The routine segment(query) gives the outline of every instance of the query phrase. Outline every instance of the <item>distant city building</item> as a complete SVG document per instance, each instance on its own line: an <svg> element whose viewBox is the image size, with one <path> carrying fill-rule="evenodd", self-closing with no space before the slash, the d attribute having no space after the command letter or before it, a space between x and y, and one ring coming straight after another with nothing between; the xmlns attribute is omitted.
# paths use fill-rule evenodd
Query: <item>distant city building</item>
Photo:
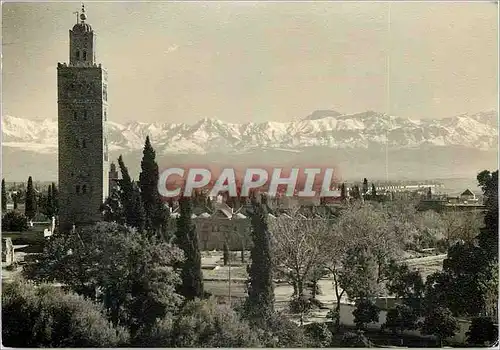
<svg viewBox="0 0 500 350"><path fill-rule="evenodd" d="M57 73L58 97L59 193L60 208L59 213L59 226L61 231L69 231L73 225L77 226L94 223L101 218L100 207L109 192L108 170L108 152L106 124L108 110L107 95L107 73L100 64L96 64L96 35L92 28L86 21L85 10L83 4L79 20L69 32L69 64L58 62Z"/></svg>
<svg viewBox="0 0 500 350"><path fill-rule="evenodd" d="M213 209L206 208L206 211L192 215L193 223L195 224L199 242L200 249L205 251L218 250L223 250L225 242L230 250L248 250L252 247L251 228L251 220L252 204L243 205L236 210L224 203L215 203ZM337 215L337 207L311 205L302 205L293 219L330 219ZM273 209L271 205L266 205L268 213L268 220L273 220L282 216L292 219L289 213L289 208L277 208ZM169 225L172 232L176 231L176 220L180 215L177 208L171 212Z"/></svg>
<svg viewBox="0 0 500 350"><path fill-rule="evenodd" d="M438 212L447 211L454 211L458 210L469 211L481 211L485 209L485 206L479 202L479 200L473 192L467 189L459 196L437 195L433 195L431 196L427 195L422 198L417 208L422 211L429 210L433 210Z"/></svg>
<svg viewBox="0 0 500 350"><path fill-rule="evenodd" d="M478 200L473 192L472 192L468 189L467 188L460 196L460 200L465 203L474 203L478 201Z"/></svg>

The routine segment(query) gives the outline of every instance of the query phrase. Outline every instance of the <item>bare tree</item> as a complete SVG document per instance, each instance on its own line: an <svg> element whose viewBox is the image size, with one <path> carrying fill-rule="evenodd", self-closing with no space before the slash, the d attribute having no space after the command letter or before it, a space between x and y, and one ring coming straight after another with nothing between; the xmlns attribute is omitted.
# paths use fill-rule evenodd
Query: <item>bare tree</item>
<svg viewBox="0 0 500 350"><path fill-rule="evenodd" d="M398 223L399 215L389 215L392 209L378 205L357 203L345 209L332 229L333 233L326 246L327 258L326 267L332 276L337 301L336 308L333 313L337 327L339 323L339 315L342 297L346 295L351 299L358 299L365 296L374 296L380 293L387 275L386 269L394 259L400 257L404 245L405 237L402 233L404 223Z"/></svg>
<svg viewBox="0 0 500 350"><path fill-rule="evenodd" d="M298 209L294 207L288 216L282 215L270 222L270 230L272 233L274 254L276 261L276 265L296 286L297 298L304 297L305 285L311 278L317 267L327 264L328 256L327 252L328 246L327 242L332 238L333 226L330 220L321 218L301 218L298 214Z"/></svg>
<svg viewBox="0 0 500 350"><path fill-rule="evenodd" d="M472 242L479 233L479 230L482 225L483 215L482 213L475 211L449 211L441 214L441 219L443 226L443 235L448 248L457 241Z"/></svg>

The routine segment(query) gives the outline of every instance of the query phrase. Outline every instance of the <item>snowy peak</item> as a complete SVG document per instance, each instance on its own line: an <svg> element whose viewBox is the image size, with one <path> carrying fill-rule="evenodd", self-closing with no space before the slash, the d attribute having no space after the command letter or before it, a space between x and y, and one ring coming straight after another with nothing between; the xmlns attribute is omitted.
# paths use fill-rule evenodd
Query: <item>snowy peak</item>
<svg viewBox="0 0 500 350"><path fill-rule="evenodd" d="M330 117L338 117L342 115L342 114L334 110L316 110L310 115L304 118L303 120L316 120L325 118Z"/></svg>
<svg viewBox="0 0 500 350"><path fill-rule="evenodd" d="M132 122L125 124L108 122L107 129L110 150L125 152L142 149L146 136L150 136L159 154L191 153L204 154L213 152L240 153L255 149L276 149L296 151L310 147L323 147L339 149L362 149L383 147L387 144L392 148L416 148L429 145L440 146L457 146L485 150L495 150L498 144L498 129L497 112L491 111L474 114L464 114L450 118L414 120L370 111L354 114L344 115L332 110L318 110L303 119L285 123L273 122L234 124L211 118L204 118L194 124L176 123L152 123ZM48 153L57 151L57 122L53 120L34 121L5 115L2 119L3 146Z"/></svg>

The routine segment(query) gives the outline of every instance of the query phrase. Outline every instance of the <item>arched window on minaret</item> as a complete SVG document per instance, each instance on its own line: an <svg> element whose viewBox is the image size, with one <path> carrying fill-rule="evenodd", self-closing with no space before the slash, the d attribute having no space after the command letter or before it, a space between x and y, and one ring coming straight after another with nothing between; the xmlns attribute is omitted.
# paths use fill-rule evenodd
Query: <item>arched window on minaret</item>
<svg viewBox="0 0 500 350"><path fill-rule="evenodd" d="M87 192L86 185L82 185L82 193L85 194Z"/></svg>
<svg viewBox="0 0 500 350"><path fill-rule="evenodd" d="M86 148L86 140L82 140L82 148Z"/></svg>
<svg viewBox="0 0 500 350"><path fill-rule="evenodd" d="M86 61L87 59L87 52L85 51L83 51L83 61Z"/></svg>
<svg viewBox="0 0 500 350"><path fill-rule="evenodd" d="M79 61L80 59L80 51L78 50L76 50L76 60Z"/></svg>
<svg viewBox="0 0 500 350"><path fill-rule="evenodd" d="M76 193L79 194L80 194L80 185L76 185Z"/></svg>
<svg viewBox="0 0 500 350"><path fill-rule="evenodd" d="M77 111L73 111L73 116L74 120L77 120Z"/></svg>

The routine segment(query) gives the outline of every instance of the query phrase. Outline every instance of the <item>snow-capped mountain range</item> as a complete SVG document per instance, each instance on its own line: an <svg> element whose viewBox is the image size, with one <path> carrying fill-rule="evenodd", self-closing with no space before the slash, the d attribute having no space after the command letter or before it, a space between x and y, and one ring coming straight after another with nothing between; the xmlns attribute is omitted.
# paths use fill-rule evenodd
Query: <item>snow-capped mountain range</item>
<svg viewBox="0 0 500 350"><path fill-rule="evenodd" d="M418 148L424 146L456 146L484 150L493 150L498 148L498 131L497 112L493 111L462 115L441 119L427 119L417 120L387 115L370 111L351 115L343 115L335 111L325 110L315 112L303 119L289 122L271 122L236 124L224 122L216 119L205 118L194 124L156 123L131 122L124 124L108 122L108 140L110 151L127 153L142 149L145 137L149 135L158 154L170 154L243 153L250 150L261 149L285 150L298 152L306 148L315 147L338 149L363 149L383 147L387 144L391 149ZM49 154L57 152L57 120L36 121L10 116L2 116L3 146L32 152Z"/></svg>

